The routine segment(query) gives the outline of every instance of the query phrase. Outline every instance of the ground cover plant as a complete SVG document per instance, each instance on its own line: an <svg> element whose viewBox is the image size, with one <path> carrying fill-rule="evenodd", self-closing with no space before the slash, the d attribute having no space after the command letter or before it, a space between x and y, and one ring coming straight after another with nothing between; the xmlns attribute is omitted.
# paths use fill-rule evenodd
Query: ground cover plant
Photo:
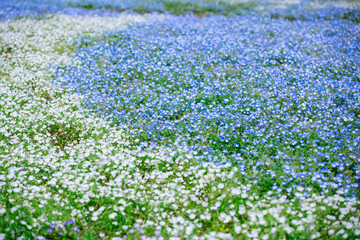
<svg viewBox="0 0 360 240"><path fill-rule="evenodd" d="M359 207L360 149L359 11L356 2L301 1L298 5L293 2L249 1L184 1L65 1L33 2L30 9L19 1L17 6L6 1L0 3L14 10L3 14L0 31L0 239L308 239L360 239Z"/></svg>

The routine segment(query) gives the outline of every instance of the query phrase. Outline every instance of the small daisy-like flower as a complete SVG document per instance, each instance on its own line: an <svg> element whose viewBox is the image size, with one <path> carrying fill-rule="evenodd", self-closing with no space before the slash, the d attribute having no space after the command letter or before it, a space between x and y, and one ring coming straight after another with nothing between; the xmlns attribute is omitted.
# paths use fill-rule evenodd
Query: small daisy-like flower
<svg viewBox="0 0 360 240"><path fill-rule="evenodd" d="M118 213L114 212L109 215L109 219L113 219L118 215L116 214Z"/></svg>

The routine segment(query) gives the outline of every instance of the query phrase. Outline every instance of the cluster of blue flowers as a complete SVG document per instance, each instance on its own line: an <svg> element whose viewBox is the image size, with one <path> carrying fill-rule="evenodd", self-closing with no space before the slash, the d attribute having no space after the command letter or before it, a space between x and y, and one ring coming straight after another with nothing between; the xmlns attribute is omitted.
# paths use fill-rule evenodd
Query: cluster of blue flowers
<svg viewBox="0 0 360 240"><path fill-rule="evenodd" d="M337 8L331 5L324 9L312 9L308 7L314 2L310 0L302 0L297 4L289 4L285 5L279 0L279 6L273 5L274 1L269 0L253 1L243 2L245 1L228 1L206 0L124 0L120 1L104 0L22 0L11 1L5 0L0 0L0 20L6 20L23 17L40 17L49 13L58 13L77 16L82 15L115 16L122 11L138 12L142 13L147 12L167 12L179 15L184 13L209 14L241 15L255 15L260 14L264 16L270 16L273 18L284 18L292 21L298 19L306 20L319 19L347 19L359 23L360 21L360 9Z"/></svg>
<svg viewBox="0 0 360 240"><path fill-rule="evenodd" d="M118 11L152 12L174 12L179 13L197 11L201 11L205 9L214 13L221 13L232 12L235 14L240 14L253 9L251 4L227 4L218 1L190 0L124 0L120 1L106 0L49 0L45 1L41 0L18 0L14 1L2 0L0 2L0 20L5 20L28 16L34 17L37 16L41 16L48 13L59 13L73 15L116 15ZM262 1L263 6L267 1Z"/></svg>
<svg viewBox="0 0 360 240"><path fill-rule="evenodd" d="M70 239L80 239L80 236L77 236L80 230L77 226L73 225L75 224L75 221L72 219L68 220L70 221L64 221L64 223L58 226L55 224L54 223L50 224L50 228L47 229L47 231L48 237L56 239L59 237L61 239L65 239L63 238Z"/></svg>
<svg viewBox="0 0 360 240"><path fill-rule="evenodd" d="M312 191L324 193L341 189L349 196L359 197L360 157L360 33L359 25L350 19L339 18L330 20L305 15L307 20L298 19L291 21L281 18L254 16L241 16L229 18L221 16L213 16L200 19L193 16L167 16L161 21L157 20L116 32L112 32L100 38L78 40L79 50L74 53L74 64L58 70L57 83L70 88L84 96L88 109L100 115L111 116L116 123L129 125L136 129L142 147L157 143L166 144L174 149L185 146L197 152L199 161L213 161L225 157L229 161L240 166L244 178L258 183L265 189L270 188L280 193L286 191L290 194L294 187L305 187L304 195Z"/></svg>
<svg viewBox="0 0 360 240"><path fill-rule="evenodd" d="M105 16L115 16L120 14L116 11L106 11L107 9L116 10L133 10L140 6L145 6L150 11L160 10L153 7L155 5L144 5L145 0L109 1L97 1L65 0L49 0L45 1L41 0L0 0L0 20L9 20L22 17L40 17L46 14L50 14L57 13L76 16L90 15Z"/></svg>

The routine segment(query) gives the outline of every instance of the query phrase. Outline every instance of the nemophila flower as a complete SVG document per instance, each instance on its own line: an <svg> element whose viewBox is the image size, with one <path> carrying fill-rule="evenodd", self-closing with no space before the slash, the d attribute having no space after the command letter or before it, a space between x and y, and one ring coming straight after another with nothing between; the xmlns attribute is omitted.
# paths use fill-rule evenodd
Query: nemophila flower
<svg viewBox="0 0 360 240"><path fill-rule="evenodd" d="M0 20L7 20L22 17L33 17L33 18L50 13L58 13L71 15L76 16L84 16L88 15L99 16L115 16L120 15L113 11L103 11L104 5L110 6L109 4L116 8L124 10L127 9L135 9L143 1L128 2L124 2L121 4L115 4L111 1L100 1L95 4L91 2L88 3L76 1L71 3L66 1L59 0L49 1L41 1L37 0L25 1L21 0L16 2L10 1L2 1L0 4L0 8L4 10L0 13ZM157 10L161 10L161 5L156 6L152 5L144 5L148 7L149 11ZM88 6L92 6L90 10Z"/></svg>
<svg viewBox="0 0 360 240"><path fill-rule="evenodd" d="M344 107L330 113L318 111L318 106L332 105L332 100L324 102L322 98L315 97L324 85L338 85L338 82L329 81L330 75L319 74L310 62L317 57L308 54L307 49L318 41L325 41L324 37L319 35L307 39L295 50L283 46L280 52L265 51L263 46L251 46L246 48L233 39L239 34L238 39L244 38L242 31L252 30L254 35L247 35L245 40L255 41L262 32L251 28L247 18L237 18L230 21L220 17L209 18L204 21L188 18L186 26L174 17L160 23L156 22L119 32L119 41L97 42L92 46L81 49L78 54L79 59L87 58L85 65L68 70L68 75L61 75L62 82L70 86L74 85L79 93L95 97L89 104L94 111L98 113L98 99L104 102L106 110L115 120L122 124L131 124L140 130L138 136L144 141L151 140L177 143L176 136L185 136L186 142L182 141L181 145L193 142L200 159L210 159L208 152L216 152L230 156L237 155L259 157L259 151L271 158L274 153L276 159L289 157L282 150L303 150L313 143L321 151L323 147L317 145L318 140L309 138L309 127L320 136L327 138L328 142L335 137L342 142L346 140L332 131L325 132L320 129L329 129L328 124L340 127L341 123L333 122L342 114L349 114ZM300 32L310 27L311 23L304 22L302 28L292 32L284 29L288 22L279 22L273 27L262 25L264 20L259 18L258 25L264 27L265 31L281 30L287 38L274 40L268 43L275 46L283 40L297 37ZM105 46L109 48L107 66L104 70L91 73L86 70L106 60L97 53ZM278 67L284 65L294 68L305 65L308 70L295 76ZM125 87L106 77L114 74L114 69L120 70L116 79L133 79L133 82ZM253 63L254 69L241 70L242 78L237 77L244 58ZM298 180L308 178L306 173L297 171L298 175L289 167L283 172L293 175ZM117 88L117 93L104 91L99 94L93 91L95 84L106 89L110 86ZM307 91L314 92L312 96L298 98L306 93L296 90L299 85L307 87ZM250 93L245 87L244 78L252 79L247 84L259 87ZM310 121L309 118L320 119L327 114L334 114L323 123ZM330 154L313 149L304 151L308 154L313 150L321 157L330 158ZM274 145L263 140L263 136L280 144L282 149L274 149ZM136 40L137 45L133 47L133 40L122 40L123 35ZM220 31L231 32L231 35L223 34L221 38L215 36ZM233 42L231 50L224 47L228 41ZM175 58L170 52L181 54L182 60ZM187 47L187 51L177 52L184 43ZM132 45L132 51L124 51L122 47ZM273 77L268 82L264 80L271 71ZM200 64L194 65L194 56L200 59ZM167 31L151 31L159 27L167 29ZM307 84L313 77L318 77L318 81ZM140 74L140 72L151 73L151 78ZM251 141L246 139L247 134L256 138ZM181 68L174 68L169 62L178 64ZM261 57L255 54L251 56L250 52L261 52ZM209 69L218 68L219 75ZM150 62L150 55L159 61ZM127 65L130 58L136 65ZM169 32L181 32L181 37ZM269 59L271 65L261 65ZM177 80L173 79L172 72L176 72ZM237 27L239 23L244 28L240 31ZM308 166L302 165L300 169L305 170ZM337 56L335 47L332 57ZM199 136L189 138L191 133ZM228 86L239 86L236 90ZM220 121L219 116L224 116L220 125ZM220 26L228 30L218 30ZM323 67L327 68L328 62L324 63ZM99 83L93 79L102 79ZM318 166L326 164L321 161ZM294 135L301 138L293 139ZM289 88L283 88L287 83ZM302 110L307 110L304 116ZM281 136L281 142L276 136ZM79 71L85 74L78 75ZM280 96L274 101L276 95Z"/></svg>

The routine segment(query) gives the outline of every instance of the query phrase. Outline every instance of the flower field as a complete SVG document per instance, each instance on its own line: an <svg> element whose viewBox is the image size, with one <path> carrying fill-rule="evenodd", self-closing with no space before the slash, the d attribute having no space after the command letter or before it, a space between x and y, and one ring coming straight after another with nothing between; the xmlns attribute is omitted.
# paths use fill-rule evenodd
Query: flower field
<svg viewBox="0 0 360 240"><path fill-rule="evenodd" d="M98 0L0 1L0 239L317 239L360 239L360 4L356 1L325 1L163 0L114 1Z"/></svg>

